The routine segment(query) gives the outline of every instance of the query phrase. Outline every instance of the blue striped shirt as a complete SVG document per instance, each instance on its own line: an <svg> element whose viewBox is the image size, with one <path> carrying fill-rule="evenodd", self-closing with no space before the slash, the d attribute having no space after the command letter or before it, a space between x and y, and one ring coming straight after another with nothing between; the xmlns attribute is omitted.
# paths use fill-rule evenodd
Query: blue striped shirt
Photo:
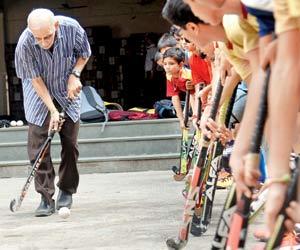
<svg viewBox="0 0 300 250"><path fill-rule="evenodd" d="M91 51L87 36L84 30L75 19L62 16L56 16L59 22L59 27L57 31L53 46L53 52L41 48L28 28L24 30L19 39L15 53L15 63L17 76L22 79L22 83L24 99L24 105L26 120L30 123L40 126L42 126L49 112L47 107L42 100L37 94L32 84L32 79L38 77L42 78L52 98L55 98L61 107L66 107L68 102L67 97L67 81L79 57L87 58L91 55ZM79 97L72 102L66 111L67 115L75 122L79 119L80 113L80 99Z"/></svg>

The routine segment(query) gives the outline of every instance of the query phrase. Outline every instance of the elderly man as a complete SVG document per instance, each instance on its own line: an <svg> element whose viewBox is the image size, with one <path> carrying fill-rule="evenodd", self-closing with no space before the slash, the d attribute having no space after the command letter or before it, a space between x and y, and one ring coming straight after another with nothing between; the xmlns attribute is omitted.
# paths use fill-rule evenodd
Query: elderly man
<svg viewBox="0 0 300 250"><path fill-rule="evenodd" d="M79 95L81 88L80 75L91 54L90 46L85 32L76 20L62 16L55 16L49 9L35 9L29 15L27 21L28 26L20 36L15 53L15 61L17 76L22 80L24 100L25 115L29 125L28 136L28 148L29 160L33 163L41 146L46 139L49 130L59 131L62 146L61 157L61 163L59 169L59 180L57 184L59 191L56 208L66 207L71 208L72 202L72 194L76 193L79 181L79 174L77 168L78 150L77 139L79 127L80 102ZM36 173L35 184L36 191L41 194L41 202L35 213L35 216L48 216L55 212L55 203L52 198L55 192L54 180L55 174L49 148L44 159ZM59 112L62 108L66 108L66 115L63 127L60 120Z"/></svg>

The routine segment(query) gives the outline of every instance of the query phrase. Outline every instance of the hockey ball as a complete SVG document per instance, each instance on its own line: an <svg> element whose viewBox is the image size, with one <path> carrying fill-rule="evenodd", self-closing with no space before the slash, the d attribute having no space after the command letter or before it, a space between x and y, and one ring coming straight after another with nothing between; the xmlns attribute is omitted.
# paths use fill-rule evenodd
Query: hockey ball
<svg viewBox="0 0 300 250"><path fill-rule="evenodd" d="M58 213L61 218L65 219L69 217L71 212L70 213L70 209L66 207L63 207L59 209Z"/></svg>

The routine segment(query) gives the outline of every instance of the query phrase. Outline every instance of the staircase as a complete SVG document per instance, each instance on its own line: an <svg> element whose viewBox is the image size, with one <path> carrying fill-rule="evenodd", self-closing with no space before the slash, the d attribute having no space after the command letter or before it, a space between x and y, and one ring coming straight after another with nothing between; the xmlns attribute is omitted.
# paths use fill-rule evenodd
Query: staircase
<svg viewBox="0 0 300 250"><path fill-rule="evenodd" d="M102 124L98 123L90 124L81 124L78 139L80 156L79 157L79 172L84 173L109 172L142 171L149 170L164 170L169 169L173 165L178 165L179 160L180 142L181 136L178 121L177 119L161 119L157 120L132 121L116 122L108 122L105 127L104 132L101 132ZM23 177L27 175L29 167L29 163L27 153L27 126L22 127L0 128L0 177ZM59 136L55 135L51 145L52 159L57 169L60 160L60 152L61 148L60 143Z"/></svg>

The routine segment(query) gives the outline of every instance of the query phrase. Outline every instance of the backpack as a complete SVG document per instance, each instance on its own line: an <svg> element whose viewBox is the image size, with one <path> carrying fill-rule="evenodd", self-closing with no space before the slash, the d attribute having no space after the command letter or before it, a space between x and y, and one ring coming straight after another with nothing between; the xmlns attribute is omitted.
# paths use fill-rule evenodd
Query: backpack
<svg viewBox="0 0 300 250"><path fill-rule="evenodd" d="M10 121L5 119L1 119L0 122L0 128L7 128L11 126L10 123Z"/></svg>
<svg viewBox="0 0 300 250"><path fill-rule="evenodd" d="M160 118L174 118L178 117L176 115L175 107L173 105L172 101L167 99L163 99L159 101L156 101L154 105L155 112L158 116ZM181 105L183 109L184 108L185 102L183 101L181 101Z"/></svg>
<svg viewBox="0 0 300 250"><path fill-rule="evenodd" d="M103 126L103 130L105 125L108 120L108 113L103 101L99 94L97 93L96 89L90 86L85 86L82 88L81 95L81 105L80 116L80 120L84 122L91 122L89 123L98 122L104 122Z"/></svg>

